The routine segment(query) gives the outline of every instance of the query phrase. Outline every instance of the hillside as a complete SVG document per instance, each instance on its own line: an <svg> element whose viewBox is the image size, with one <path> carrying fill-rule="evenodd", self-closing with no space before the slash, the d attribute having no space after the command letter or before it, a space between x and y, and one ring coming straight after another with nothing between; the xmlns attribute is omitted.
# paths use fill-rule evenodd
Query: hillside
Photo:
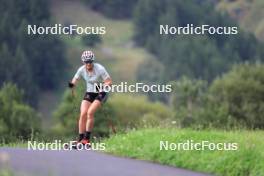
<svg viewBox="0 0 264 176"><path fill-rule="evenodd" d="M127 20L117 20L109 19L98 13L90 10L81 1L58 0L54 1L51 1L51 13L54 23L69 24L76 24L80 26L105 26L107 31L105 35L102 35L102 44L94 48L87 48L82 44L80 36L70 37L72 36L60 36L66 45L67 49L67 58L70 65L69 71L67 77L71 79L76 70L81 65L80 58L81 52L86 49L90 49L94 51L96 55L97 61L105 65L113 78L113 81L117 83L121 81L135 82L135 77L138 66L143 61L152 57L145 49L141 48L135 47L132 40L133 30L132 22ZM56 108L61 98L62 93L65 89L65 83L63 83L59 91L53 92L45 92L40 95L42 100L39 104L39 110L45 117L49 117Z"/></svg>
<svg viewBox="0 0 264 176"><path fill-rule="evenodd" d="M121 80L131 82L135 81L135 74L138 65L144 60L151 57L144 49L135 47L132 40L133 33L133 29L132 22L125 20L114 20L106 18L100 14L89 9L80 1L56 0L58 1L52 1L51 12L54 19L57 23L65 24L76 24L82 26L106 26L106 34L102 36L103 42L100 46L91 49L94 50L97 57L100 62L109 67L110 65L110 73L113 75L114 81L119 81ZM81 44L80 35L73 38L64 35L63 39L67 44L67 52L68 58L72 67L75 70L76 67L80 65L79 57L82 51L87 48Z"/></svg>
<svg viewBox="0 0 264 176"><path fill-rule="evenodd" d="M241 0L237 1L220 1L217 8L220 10L227 12L233 19L237 20L242 28L248 31L253 32L258 39L263 41L264 39L264 1L262 0L250 0L252 1L244 0Z"/></svg>

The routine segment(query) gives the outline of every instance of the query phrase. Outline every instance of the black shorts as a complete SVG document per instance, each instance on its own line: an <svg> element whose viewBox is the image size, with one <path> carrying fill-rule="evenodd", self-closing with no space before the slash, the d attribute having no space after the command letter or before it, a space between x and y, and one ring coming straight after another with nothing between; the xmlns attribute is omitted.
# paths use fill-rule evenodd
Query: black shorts
<svg viewBox="0 0 264 176"><path fill-rule="evenodd" d="M107 98L107 93L105 92L96 93L92 92L86 92L83 98L83 100L84 100L88 101L92 103L94 100L98 100L102 103L106 102Z"/></svg>

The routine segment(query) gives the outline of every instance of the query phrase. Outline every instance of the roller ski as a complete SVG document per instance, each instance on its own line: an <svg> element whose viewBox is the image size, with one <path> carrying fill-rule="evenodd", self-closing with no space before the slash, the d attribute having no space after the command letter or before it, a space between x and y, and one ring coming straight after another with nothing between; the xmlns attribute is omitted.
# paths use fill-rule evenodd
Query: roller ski
<svg viewBox="0 0 264 176"><path fill-rule="evenodd" d="M91 149L91 145L89 140L85 139L81 139L83 140L78 141L80 140L76 141L70 141L66 146L65 144L65 149L72 150L89 150Z"/></svg>

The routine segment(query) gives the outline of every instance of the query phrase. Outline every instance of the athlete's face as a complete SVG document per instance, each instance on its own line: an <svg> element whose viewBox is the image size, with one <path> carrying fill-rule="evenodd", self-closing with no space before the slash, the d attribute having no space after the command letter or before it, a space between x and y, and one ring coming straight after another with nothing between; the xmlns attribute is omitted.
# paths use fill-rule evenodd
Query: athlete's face
<svg viewBox="0 0 264 176"><path fill-rule="evenodd" d="M93 63L85 63L86 68L87 70L91 70L93 67Z"/></svg>

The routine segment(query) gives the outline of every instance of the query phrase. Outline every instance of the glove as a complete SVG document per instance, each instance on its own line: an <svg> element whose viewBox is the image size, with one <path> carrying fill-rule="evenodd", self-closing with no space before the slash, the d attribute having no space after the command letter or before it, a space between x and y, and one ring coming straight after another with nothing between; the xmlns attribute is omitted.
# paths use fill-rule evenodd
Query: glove
<svg viewBox="0 0 264 176"><path fill-rule="evenodd" d="M69 88L73 88L74 86L74 84L70 82L69 81L68 86Z"/></svg>

